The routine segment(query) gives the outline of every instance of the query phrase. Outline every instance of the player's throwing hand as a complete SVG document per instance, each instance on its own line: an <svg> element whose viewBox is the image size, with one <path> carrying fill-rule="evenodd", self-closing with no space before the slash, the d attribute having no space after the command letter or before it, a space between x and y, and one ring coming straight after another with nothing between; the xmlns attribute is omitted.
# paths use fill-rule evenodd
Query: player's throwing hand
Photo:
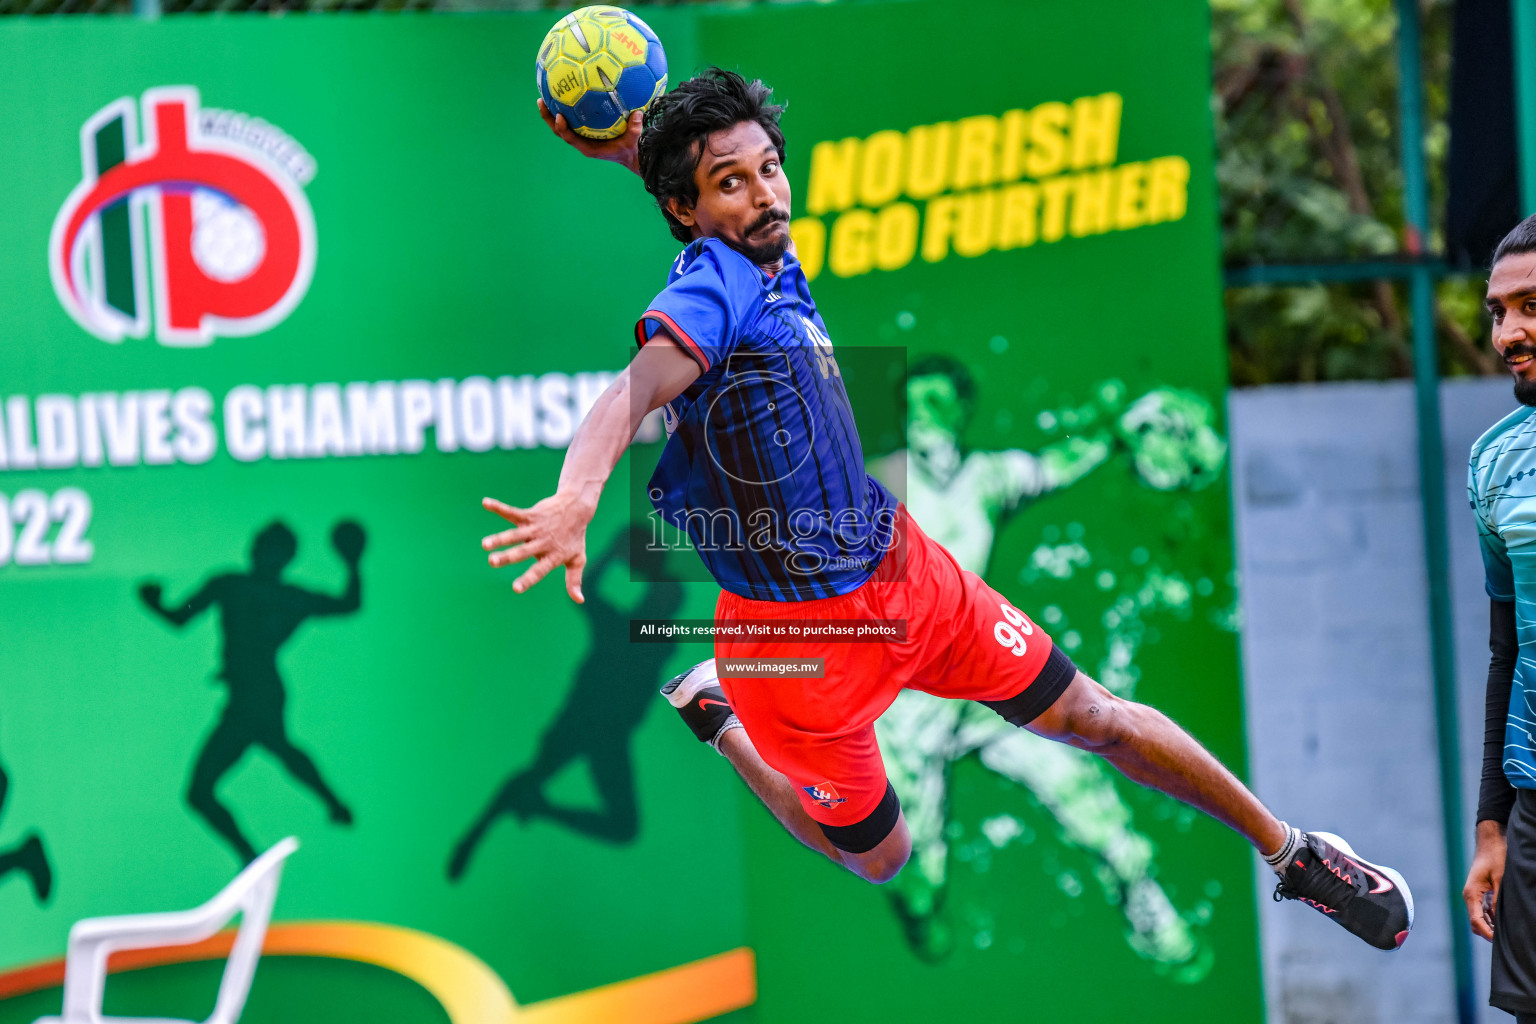
<svg viewBox="0 0 1536 1024"><path fill-rule="evenodd" d="M541 580L555 567L564 565L566 569L566 589L573 602L584 603L581 587L583 569L587 561L585 550L585 532L594 510L570 494L557 493L526 509L515 508L490 497L482 499L482 507L515 524L515 528L482 538L482 547L489 552L489 564L497 568L534 558L536 562L513 582L515 593L523 593Z"/></svg>
<svg viewBox="0 0 1536 1024"><path fill-rule="evenodd" d="M552 114L542 99L538 99L537 104L541 116L554 134L586 156L615 162L638 174L638 148L644 113L643 109L631 112L625 132L617 137L609 140L595 140L579 135L570 128L563 115Z"/></svg>

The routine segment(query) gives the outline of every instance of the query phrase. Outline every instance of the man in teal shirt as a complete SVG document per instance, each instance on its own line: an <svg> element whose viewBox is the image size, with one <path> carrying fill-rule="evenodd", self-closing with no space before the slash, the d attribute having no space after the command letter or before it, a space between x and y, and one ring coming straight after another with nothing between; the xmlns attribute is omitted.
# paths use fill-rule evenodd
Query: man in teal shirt
<svg viewBox="0 0 1536 1024"><path fill-rule="evenodd" d="M1477 819L1477 847L1464 894L1473 930L1493 943L1490 1004L1516 1015L1519 1024L1536 1024L1536 748L1531 731L1536 727L1536 410L1536 216L1523 221L1501 241L1494 253L1485 303L1492 317L1492 344L1514 377L1514 396L1522 404L1474 443L1469 464L1469 495L1478 526L1488 594L1491 601L1490 664L1487 686L1484 758Z"/></svg>

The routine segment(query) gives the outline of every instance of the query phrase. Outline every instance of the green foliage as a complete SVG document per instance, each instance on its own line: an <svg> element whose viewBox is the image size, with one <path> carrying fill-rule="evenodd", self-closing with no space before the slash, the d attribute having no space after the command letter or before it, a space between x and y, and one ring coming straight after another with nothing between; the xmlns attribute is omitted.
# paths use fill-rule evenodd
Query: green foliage
<svg viewBox="0 0 1536 1024"><path fill-rule="evenodd" d="M1306 11L1305 32L1287 12L1286 0L1212 0L1216 114L1224 248L1229 263L1324 261L1389 254L1397 250L1398 192L1393 22L1389 0L1330 0L1300 5L1325 8L1320 18ZM1327 89L1347 99L1348 122L1340 126L1330 116ZM1374 210L1370 199L1391 196L1391 209Z"/></svg>
<svg viewBox="0 0 1536 1024"><path fill-rule="evenodd" d="M1396 19L1393 0L1212 0L1215 111L1223 248L1227 266L1391 258L1406 253L1398 100ZM1228 289L1227 306L1233 383L1241 386L1273 382L1393 377L1411 373L1405 289L1386 282ZM1421 0L1426 154L1430 171L1431 223L1439 225L1445 196L1451 0ZM1476 342L1484 333L1477 280L1443 281L1439 321L1442 372L1453 375L1497 370ZM1424 242L1431 253L1440 249L1437 230Z"/></svg>
<svg viewBox="0 0 1536 1024"><path fill-rule="evenodd" d="M1295 287L1258 286L1228 289L1227 305L1232 383L1236 386L1249 386L1282 381L1305 381L1360 378L1380 379L1398 375L1407 352L1399 335L1385 329L1367 284L1314 284Z"/></svg>

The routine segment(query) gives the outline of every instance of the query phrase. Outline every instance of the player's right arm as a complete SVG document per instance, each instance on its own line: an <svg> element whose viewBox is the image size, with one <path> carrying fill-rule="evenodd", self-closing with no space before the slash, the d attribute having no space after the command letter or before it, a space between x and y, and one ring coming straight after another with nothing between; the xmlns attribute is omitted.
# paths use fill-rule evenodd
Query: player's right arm
<svg viewBox="0 0 1536 1024"><path fill-rule="evenodd" d="M644 416L680 395L701 373L701 365L685 352L665 329L657 329L629 365L600 396L578 428L569 446L556 492L528 508L516 508L487 496L482 506L514 524L516 528L488 536L481 541L492 566L501 567L533 558L536 562L513 582L514 592L523 593L557 566L566 566L566 588L573 601L584 602L580 581L586 561L585 534L606 482L637 431Z"/></svg>

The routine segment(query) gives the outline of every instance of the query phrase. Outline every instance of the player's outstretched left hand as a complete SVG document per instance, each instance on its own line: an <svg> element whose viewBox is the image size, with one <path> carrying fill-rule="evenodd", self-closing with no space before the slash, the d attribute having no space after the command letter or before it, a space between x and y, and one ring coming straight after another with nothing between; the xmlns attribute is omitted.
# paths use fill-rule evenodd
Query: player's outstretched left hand
<svg viewBox="0 0 1536 1024"><path fill-rule="evenodd" d="M643 111L637 110L631 113L625 132L614 139L602 140L589 139L578 134L570 128L563 116L551 113L541 97L537 102L538 109L542 118L554 134L586 156L615 162L638 174L638 146L642 128Z"/></svg>
<svg viewBox="0 0 1536 1024"><path fill-rule="evenodd" d="M534 558L536 562L513 582L515 593L523 593L541 580L555 567L563 565L566 569L566 588L571 600L584 604L581 586L583 569L586 564L585 533L593 511L570 494L555 493L527 509L516 508L489 497L482 499L483 507L515 525L514 529L484 537L482 547L490 553L488 560L493 567L501 567Z"/></svg>

